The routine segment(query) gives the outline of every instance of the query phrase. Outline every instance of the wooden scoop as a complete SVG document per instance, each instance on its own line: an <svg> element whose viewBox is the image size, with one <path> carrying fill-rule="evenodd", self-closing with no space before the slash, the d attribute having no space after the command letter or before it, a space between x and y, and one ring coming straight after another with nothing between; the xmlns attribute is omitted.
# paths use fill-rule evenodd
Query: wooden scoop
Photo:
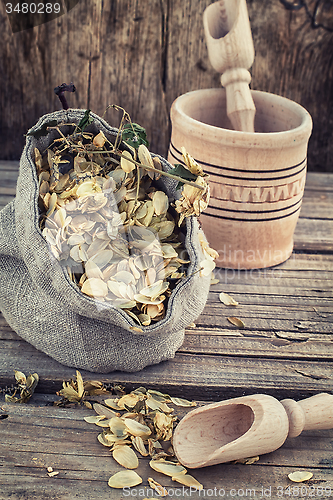
<svg viewBox="0 0 333 500"><path fill-rule="evenodd" d="M173 442L175 453L180 463L189 468L196 468L259 455L271 452L281 447L287 437L297 437L303 430L326 429L333 429L333 395L322 393L299 402L289 399L285 399L280 402L271 396L261 394L237 398L207 405L196 409L190 412L180 421L174 433Z"/></svg>
<svg viewBox="0 0 333 500"><path fill-rule="evenodd" d="M235 130L250 132L254 132L254 125L255 107L249 87L251 76L248 70L253 64L254 56L254 49L246 3L246 0L221 0L208 6L204 12L203 21L209 57L211 63L215 70L222 74L221 83L226 88L227 108L227 114Z"/></svg>

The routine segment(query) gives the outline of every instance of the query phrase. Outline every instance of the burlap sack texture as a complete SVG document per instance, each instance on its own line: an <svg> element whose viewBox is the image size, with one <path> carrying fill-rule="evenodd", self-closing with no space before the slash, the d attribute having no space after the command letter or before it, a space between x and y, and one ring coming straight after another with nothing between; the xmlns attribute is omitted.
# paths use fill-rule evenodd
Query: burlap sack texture
<svg viewBox="0 0 333 500"><path fill-rule="evenodd" d="M188 276L179 283L170 297L165 319L143 328L143 334L129 330L138 324L122 310L84 295L71 281L66 271L50 252L38 226L39 217L38 202L38 181L33 159L35 146L43 152L57 134L53 131L38 140L28 135L20 162L20 168L15 200L7 205L0 213L0 309L10 326L25 340L62 364L94 372L105 373L117 370L132 372L174 357L176 350L182 345L185 328L198 318L205 305L209 291L210 277L200 277L199 273L195 273L204 257L198 239L199 225L195 217L186 219L186 246L191 262L188 271ZM84 114L84 110L67 110L44 115L29 132L37 130L54 119L59 123L78 123ZM111 127L100 117L91 113L95 121L85 129L91 132L103 131L106 136L114 136L117 130ZM180 192L175 190L176 182L162 176L163 188L170 197L180 197ZM165 170L172 167L167 161L159 157Z"/></svg>

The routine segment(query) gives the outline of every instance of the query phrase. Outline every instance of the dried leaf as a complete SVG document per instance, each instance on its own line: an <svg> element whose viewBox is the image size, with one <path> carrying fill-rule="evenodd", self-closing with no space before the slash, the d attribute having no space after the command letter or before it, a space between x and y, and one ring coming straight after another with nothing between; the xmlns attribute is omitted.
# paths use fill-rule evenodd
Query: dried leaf
<svg viewBox="0 0 333 500"><path fill-rule="evenodd" d="M227 293L223 292L219 294L219 298L222 303L228 306L230 305L233 306L237 306L239 303L229 295Z"/></svg>
<svg viewBox="0 0 333 500"><path fill-rule="evenodd" d="M25 386L27 381L26 378L25 374L20 371L14 370L15 378L17 384Z"/></svg>
<svg viewBox="0 0 333 500"><path fill-rule="evenodd" d="M296 482L301 482L306 481L312 478L313 477L313 473L305 471L295 471L295 472L288 474L288 477L291 481Z"/></svg>
<svg viewBox="0 0 333 500"><path fill-rule="evenodd" d="M131 326L133 327L130 327L130 331L131 330L138 333L143 333L143 330L141 328L135 327Z"/></svg>
<svg viewBox="0 0 333 500"><path fill-rule="evenodd" d="M104 433L100 433L97 437L98 440L103 446L110 447L110 448L114 446L115 442L120 440L122 438L118 438L115 436L114 435L115 439L107 439L107 434L103 432Z"/></svg>
<svg viewBox="0 0 333 500"><path fill-rule="evenodd" d="M110 419L110 423L109 426L113 434L114 433L117 437L121 437L123 438L128 436L128 432L125 424L123 420L119 417L114 417Z"/></svg>
<svg viewBox="0 0 333 500"><path fill-rule="evenodd" d="M113 488L123 488L136 486L142 483L142 479L135 471L129 470L124 470L126 471L121 471L111 476L108 482L108 485Z"/></svg>
<svg viewBox="0 0 333 500"><path fill-rule="evenodd" d="M245 323L244 325L243 321L236 317L228 317L227 320L231 323L239 328L245 328Z"/></svg>
<svg viewBox="0 0 333 500"><path fill-rule="evenodd" d="M138 157L140 162L144 167L144 165L155 168L154 167L154 164L150 153L147 147L143 144L141 144L138 148Z"/></svg>
<svg viewBox="0 0 333 500"><path fill-rule="evenodd" d="M122 409L133 408L141 398L142 397L138 394L131 392L133 393L123 395L117 402L118 407Z"/></svg>

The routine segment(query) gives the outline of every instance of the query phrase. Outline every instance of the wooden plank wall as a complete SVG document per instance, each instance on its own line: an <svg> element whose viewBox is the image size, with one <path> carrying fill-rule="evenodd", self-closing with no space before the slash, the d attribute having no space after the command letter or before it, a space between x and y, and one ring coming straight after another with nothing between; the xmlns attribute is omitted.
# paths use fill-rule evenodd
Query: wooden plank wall
<svg viewBox="0 0 333 500"><path fill-rule="evenodd" d="M76 94L68 96L71 107L91 108L95 113L102 114L109 103L115 103L125 107L134 120L142 124L147 130L152 150L166 156L170 132L169 113L171 104L178 95L194 89L220 86L219 78L208 61L202 22L202 13L211 0L80 0L76 6L65 15L43 25L13 34L5 12L5 2L0 2L0 25L1 33L0 58L2 69L0 73L0 108L1 112L0 135L0 159L19 159L24 142L24 134L42 114L58 109L60 104L52 89L63 82L73 81L77 88ZM332 171L333 143L333 120L331 112L333 101L333 2L326 0L304 0L300 3L283 0L247 0L256 52L253 68L253 88L286 96L298 102L308 109L314 119L314 129L309 148L309 170ZM119 113L108 111L106 118L116 127L119 123ZM302 7L297 10L287 10L292 5Z"/></svg>

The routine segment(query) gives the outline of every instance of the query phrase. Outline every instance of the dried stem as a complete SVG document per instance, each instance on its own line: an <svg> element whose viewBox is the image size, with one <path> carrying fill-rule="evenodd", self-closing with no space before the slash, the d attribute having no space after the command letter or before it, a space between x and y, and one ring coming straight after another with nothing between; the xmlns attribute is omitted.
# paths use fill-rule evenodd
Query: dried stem
<svg viewBox="0 0 333 500"><path fill-rule="evenodd" d="M150 171L152 171L165 176L182 183L190 185L198 189L202 190L206 189L204 187L192 181L187 180L180 177L161 170L156 169L153 167L140 163L133 159L131 159L126 156L126 160L128 160L132 162L138 166ZM113 152L122 156L122 152L118 151Z"/></svg>

